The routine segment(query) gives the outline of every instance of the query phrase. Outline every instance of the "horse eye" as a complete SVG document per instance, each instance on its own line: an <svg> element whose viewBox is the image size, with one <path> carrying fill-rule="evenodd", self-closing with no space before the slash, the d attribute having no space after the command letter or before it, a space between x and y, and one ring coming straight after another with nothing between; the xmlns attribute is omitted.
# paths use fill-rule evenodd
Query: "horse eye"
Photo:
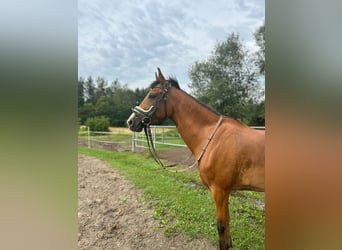
<svg viewBox="0 0 342 250"><path fill-rule="evenodd" d="M153 99L157 97L158 96L154 94L150 94L149 97L149 99Z"/></svg>

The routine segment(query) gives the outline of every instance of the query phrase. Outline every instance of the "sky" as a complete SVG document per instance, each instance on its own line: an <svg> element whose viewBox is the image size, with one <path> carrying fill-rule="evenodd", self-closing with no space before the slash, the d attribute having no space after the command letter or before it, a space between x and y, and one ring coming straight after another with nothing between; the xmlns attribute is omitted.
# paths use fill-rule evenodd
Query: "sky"
<svg viewBox="0 0 342 250"><path fill-rule="evenodd" d="M105 78L109 83L115 79L133 89L146 87L155 79L154 74L159 66L165 77L172 76L177 78L182 89L189 91L190 80L188 74L191 67L196 61L203 61L207 59L217 43L225 40L231 32L239 33L242 42L251 52L257 49L253 34L262 24L265 18L265 0L137 0L90 0L78 0L78 76L86 78L90 75L94 78L99 76Z"/></svg>

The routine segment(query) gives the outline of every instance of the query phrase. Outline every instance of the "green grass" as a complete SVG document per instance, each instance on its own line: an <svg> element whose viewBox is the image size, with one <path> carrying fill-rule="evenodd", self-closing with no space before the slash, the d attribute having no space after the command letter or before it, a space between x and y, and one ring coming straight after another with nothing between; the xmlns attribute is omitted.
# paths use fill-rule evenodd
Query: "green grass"
<svg viewBox="0 0 342 250"><path fill-rule="evenodd" d="M197 171L190 171L183 173L174 173L163 169L154 162L151 158L128 152L115 152L98 149L79 147L79 152L92 156L105 161L118 170L130 180L136 186L144 192L144 198L154 210L154 218L158 219L160 227L164 229L165 235L170 236L175 233L184 233L195 238L206 238L218 245L218 240L215 211L213 200L209 191L201 185ZM230 223L234 249L264 249L264 211L260 206L264 198L264 193L247 192L236 192L230 196Z"/></svg>

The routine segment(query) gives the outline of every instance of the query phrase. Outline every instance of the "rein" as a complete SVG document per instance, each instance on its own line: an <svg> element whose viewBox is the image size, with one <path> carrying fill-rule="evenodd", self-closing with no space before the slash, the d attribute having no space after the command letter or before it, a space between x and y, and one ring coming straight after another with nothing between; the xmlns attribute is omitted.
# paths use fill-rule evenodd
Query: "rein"
<svg viewBox="0 0 342 250"><path fill-rule="evenodd" d="M151 131L150 126L144 126L144 131L147 139L147 143L148 145L149 151L151 155L157 164L164 168L168 167L172 167L178 165L176 164L164 165L160 158L159 157L155 149L152 138L152 134Z"/></svg>
<svg viewBox="0 0 342 250"><path fill-rule="evenodd" d="M145 110L137 106L133 108L133 112L139 116L142 117L141 122L142 122L147 141L149 151L151 155L157 164L164 168L176 166L178 164L164 165L163 163L159 157L154 146L150 125L152 117L158 108L161 102L164 101L164 105L165 119L167 118L167 94L170 88L171 88L171 84L167 84L169 85L165 88L161 88L162 90L163 92L161 96L156 102L155 104L151 106L148 110ZM156 88L160 88L161 87L154 87Z"/></svg>

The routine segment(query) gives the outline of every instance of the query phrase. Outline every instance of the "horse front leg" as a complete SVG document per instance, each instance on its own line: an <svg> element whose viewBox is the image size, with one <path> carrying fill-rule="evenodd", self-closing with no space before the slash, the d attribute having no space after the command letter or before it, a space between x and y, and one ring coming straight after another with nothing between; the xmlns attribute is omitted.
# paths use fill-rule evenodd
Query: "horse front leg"
<svg viewBox="0 0 342 250"><path fill-rule="evenodd" d="M233 247L232 244L230 233L229 222L229 209L228 204L229 192L224 190L212 189L212 193L215 203L216 210L217 226L218 234L219 236L220 250L224 250L229 249Z"/></svg>

